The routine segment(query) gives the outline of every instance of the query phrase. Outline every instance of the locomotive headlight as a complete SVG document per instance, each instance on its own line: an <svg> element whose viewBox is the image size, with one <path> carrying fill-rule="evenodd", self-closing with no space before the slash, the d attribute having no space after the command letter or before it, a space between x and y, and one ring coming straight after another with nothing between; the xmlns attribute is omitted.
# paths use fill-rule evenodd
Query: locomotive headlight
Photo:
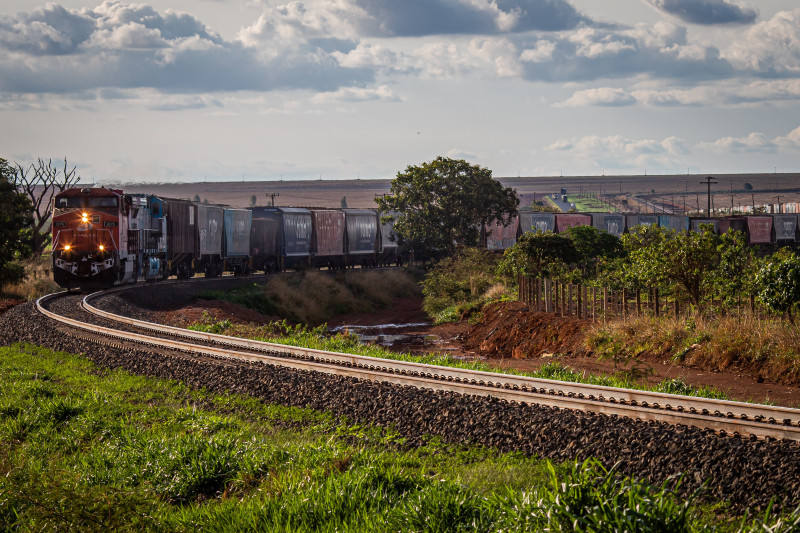
<svg viewBox="0 0 800 533"><path fill-rule="evenodd" d="M99 251L102 252L104 251L104 245L99 245Z"/></svg>
<svg viewBox="0 0 800 533"><path fill-rule="evenodd" d="M88 223L88 214L84 212L84 213L81 214L81 221L84 223Z"/></svg>
<svg viewBox="0 0 800 533"><path fill-rule="evenodd" d="M69 245L65 245L64 248L64 250L68 252L69 251L71 250L71 246Z"/></svg>

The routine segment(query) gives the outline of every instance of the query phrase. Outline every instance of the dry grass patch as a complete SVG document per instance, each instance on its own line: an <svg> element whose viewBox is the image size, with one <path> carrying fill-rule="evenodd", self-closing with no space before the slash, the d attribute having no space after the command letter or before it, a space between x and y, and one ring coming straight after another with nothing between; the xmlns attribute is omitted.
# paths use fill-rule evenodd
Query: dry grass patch
<svg viewBox="0 0 800 533"><path fill-rule="evenodd" d="M308 271L296 275L273 277L267 283L265 289L266 296L276 302L281 311L281 315L292 321L313 324L320 324L336 315L357 312L366 312L389 306L396 298L420 295L420 288L412 276L402 271L363 271L341 273L335 276L315 271Z"/></svg>
<svg viewBox="0 0 800 533"><path fill-rule="evenodd" d="M694 367L708 370L723 371L735 370L780 383L797 385L800 381L800 328L778 318L762 319L750 316L738 317L707 317L697 315L688 317L636 317L625 320L593 325L587 337L587 346L599 355L617 359L636 358L664 360L668 359Z"/></svg>
<svg viewBox="0 0 800 533"><path fill-rule="evenodd" d="M48 256L36 259L32 259L22 262L26 275L24 279L18 283L3 285L0 289L0 297L30 301L38 298L42 296L59 290L52 277L52 266L50 257Z"/></svg>

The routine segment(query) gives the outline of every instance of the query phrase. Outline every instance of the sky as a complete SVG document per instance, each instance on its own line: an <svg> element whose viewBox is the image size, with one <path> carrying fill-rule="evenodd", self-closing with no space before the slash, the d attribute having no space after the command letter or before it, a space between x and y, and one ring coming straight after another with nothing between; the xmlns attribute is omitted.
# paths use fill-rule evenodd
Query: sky
<svg viewBox="0 0 800 533"><path fill-rule="evenodd" d="M800 9L796 0L274 0L170 0L128 1L68 0L40 4L31 0L4 0L0 5L0 157L26 166L38 158L69 161L86 182L171 182L245 180L391 178L406 168L444 155L492 169L494 177L571 175L800 172Z"/></svg>

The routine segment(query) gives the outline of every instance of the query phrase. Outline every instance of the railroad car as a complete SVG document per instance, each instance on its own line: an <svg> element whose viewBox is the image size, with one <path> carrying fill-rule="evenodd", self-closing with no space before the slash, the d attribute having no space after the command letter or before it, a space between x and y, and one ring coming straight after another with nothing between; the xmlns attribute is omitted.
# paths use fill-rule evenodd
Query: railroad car
<svg viewBox="0 0 800 533"><path fill-rule="evenodd" d="M345 213L339 209L310 208L312 227L312 233L310 259L312 266L333 269L343 268L346 264L345 257L345 246L346 234Z"/></svg>
<svg viewBox="0 0 800 533"><path fill-rule="evenodd" d="M342 209L345 215L345 223L346 227L345 240L346 266L351 267L358 265L365 267L376 266L378 251L380 247L379 239L380 234L377 211L367 209Z"/></svg>
<svg viewBox="0 0 800 533"><path fill-rule="evenodd" d="M277 272L280 270L281 261L279 261L279 257L280 251L278 239L279 233L279 220L276 218L252 218L251 227L251 267L253 271L262 270L266 273Z"/></svg>
<svg viewBox="0 0 800 533"><path fill-rule="evenodd" d="M257 224L267 231L275 231L274 235L257 235L251 240L258 243L271 243L274 238L274 248L264 248L257 257L253 251L256 263L278 271L290 268L304 267L310 265L312 230L312 219L311 212L304 208L280 207L251 207L253 219L264 219L273 221L265 225Z"/></svg>
<svg viewBox="0 0 800 533"><path fill-rule="evenodd" d="M592 219L590 215L584 214L555 214L555 221L556 233L564 233L568 228L572 227L585 225L588 226L592 225Z"/></svg>
<svg viewBox="0 0 800 533"><path fill-rule="evenodd" d="M224 209L220 206L205 204L197 204L196 228L198 243L194 264L196 272L204 272L206 277L218 277L224 272L223 255Z"/></svg>
<svg viewBox="0 0 800 533"><path fill-rule="evenodd" d="M625 216L625 220L626 228L633 228L639 226L659 226L659 219L658 215L652 214L653 215L641 214L630 214Z"/></svg>
<svg viewBox="0 0 800 533"><path fill-rule="evenodd" d="M380 246L378 258L378 264L381 266L388 266L392 265L401 266L403 262L403 256L400 249L398 234L394 230L394 226L398 213L393 212L385 213L378 212L378 220L380 228Z"/></svg>
<svg viewBox="0 0 800 533"><path fill-rule="evenodd" d="M520 235L529 232L548 232L546 231L555 232L555 214L549 213L526 211L521 211L519 214L519 225Z"/></svg>
<svg viewBox="0 0 800 533"><path fill-rule="evenodd" d="M591 214L592 226L600 230L611 234L620 237L625 233L626 227L625 215L614 213L598 213L596 214Z"/></svg>
<svg viewBox="0 0 800 533"><path fill-rule="evenodd" d="M520 221L518 216L514 216L509 225L504 226L503 222L496 220L491 223L484 226L482 233L482 241L485 248L490 251L501 251L512 247L516 242L518 234Z"/></svg>
<svg viewBox="0 0 800 533"><path fill-rule="evenodd" d="M773 239L776 244L787 244L797 242L798 224L798 215L794 214L773 214Z"/></svg>
<svg viewBox="0 0 800 533"><path fill-rule="evenodd" d="M187 279L194 276L200 266L198 261L199 257L198 250L197 205L189 200L171 199L164 199L167 240L168 244L167 253L168 268L170 275L174 275L179 279Z"/></svg>
<svg viewBox="0 0 800 533"><path fill-rule="evenodd" d="M252 211L245 209L223 208L223 225L224 229L222 243L223 270L239 275L245 275L249 273L250 269Z"/></svg>
<svg viewBox="0 0 800 533"><path fill-rule="evenodd" d="M660 227L677 231L688 231L690 226L689 217L678 215L658 215L658 223Z"/></svg>

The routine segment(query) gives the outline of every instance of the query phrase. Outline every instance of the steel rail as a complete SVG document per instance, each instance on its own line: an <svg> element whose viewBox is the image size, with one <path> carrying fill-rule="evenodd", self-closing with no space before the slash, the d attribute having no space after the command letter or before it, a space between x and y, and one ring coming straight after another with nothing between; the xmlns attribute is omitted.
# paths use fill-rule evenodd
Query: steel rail
<svg viewBox="0 0 800 533"><path fill-rule="evenodd" d="M323 362L403 374L429 376L459 383L483 384L498 388L528 390L555 395L561 395L597 401L647 407L671 411L706 414L715 416L800 427L800 409L755 404L727 400L711 399L631 389L606 387L595 385L446 367L318 350L245 339L210 333L193 331L134 319L105 311L92 306L89 301L108 293L98 292L84 297L82 305L88 312L115 321L147 330L185 338L217 343L222 345L271 353L285 353L297 357L311 358ZM113 292L125 289L119 288Z"/></svg>
<svg viewBox="0 0 800 533"><path fill-rule="evenodd" d="M244 352L210 346L200 346L185 342L148 336L87 323L56 314L46 309L44 303L58 294L41 297L36 303L38 310L50 318L77 328L109 337L219 358L233 359L277 365L296 369L314 371L360 379L379 381L408 386L482 396L490 396L512 402L544 405L552 407L598 413L656 422L697 427L714 430L721 433L766 438L800 440L800 428L792 425L767 424L758 421L716 416L696 412L668 410L651 406L607 402L598 397L591 399L568 394L557 394L541 389L505 387L499 383L475 380L456 382L447 375L449 368L421 365L435 369L437 373L399 371L390 366L374 365L347 366L341 363L342 359L328 360L327 355L341 356L347 354L301 349L304 353L299 355L300 359L290 359L260 353ZM284 352L287 346L270 344ZM500 379L506 376L482 372ZM388 363L398 363L390 360L379 360Z"/></svg>

